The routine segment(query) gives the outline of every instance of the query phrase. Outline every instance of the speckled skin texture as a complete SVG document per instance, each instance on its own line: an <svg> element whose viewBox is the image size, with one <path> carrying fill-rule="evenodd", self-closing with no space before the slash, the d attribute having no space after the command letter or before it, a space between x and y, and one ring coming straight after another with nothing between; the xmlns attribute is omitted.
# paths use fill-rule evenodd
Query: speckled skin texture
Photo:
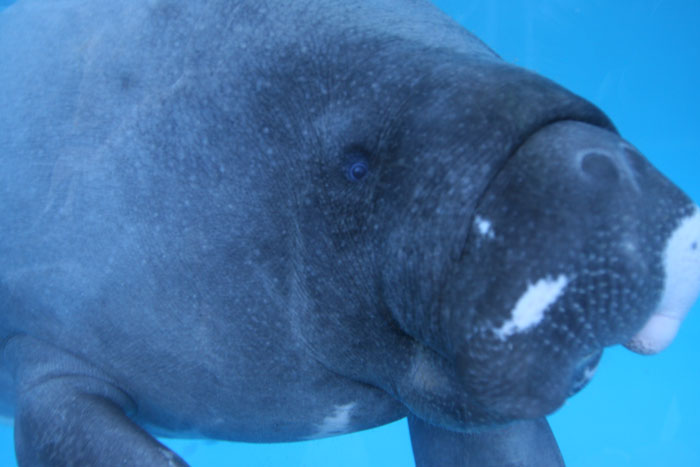
<svg viewBox="0 0 700 467"><path fill-rule="evenodd" d="M623 141L600 110L548 80L505 63L476 38L424 1L300 1L284 5L263 1L21 1L0 14L0 290L0 407L14 415L18 461L25 465L175 465L183 462L148 433L261 442L301 440L365 429L408 416L418 465L562 465L561 457L544 418L585 385L605 346L627 342L649 319L664 290L663 245L694 205ZM567 277L555 299L533 305L537 324L498 336L530 284Z"/></svg>

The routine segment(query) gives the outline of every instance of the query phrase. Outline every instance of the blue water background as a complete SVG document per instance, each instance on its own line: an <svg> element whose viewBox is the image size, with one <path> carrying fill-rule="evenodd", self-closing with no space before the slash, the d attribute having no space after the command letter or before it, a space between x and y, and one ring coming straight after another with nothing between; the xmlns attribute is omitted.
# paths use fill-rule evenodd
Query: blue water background
<svg viewBox="0 0 700 467"><path fill-rule="evenodd" d="M441 0L435 3L497 51L505 60L539 72L599 105L613 120L623 136L633 143L648 159L695 200L700 202L700 95L698 78L700 70L700 2L685 0L508 0L451 1ZM637 356L621 348L608 349L592 383L549 419L569 467L661 467L700 467L700 307L694 306L672 347L660 355L652 357ZM407 427L404 421L374 430L312 442L266 445L180 440L164 440L194 466L413 466ZM11 427L0 425L0 466L14 466ZM1 8L12 1L0 0Z"/></svg>

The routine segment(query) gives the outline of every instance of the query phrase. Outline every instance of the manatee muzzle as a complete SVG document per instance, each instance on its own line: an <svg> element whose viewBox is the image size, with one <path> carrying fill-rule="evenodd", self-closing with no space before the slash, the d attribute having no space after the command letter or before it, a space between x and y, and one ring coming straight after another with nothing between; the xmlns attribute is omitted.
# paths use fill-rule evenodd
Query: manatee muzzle
<svg viewBox="0 0 700 467"><path fill-rule="evenodd" d="M468 256L493 270L491 277L500 283L495 289L485 286L482 290L499 290L502 284L557 285L568 293L585 287L586 293L576 303L597 328L594 332L601 347L623 342L632 351L646 354L657 353L668 346L676 334L684 317L700 294L700 209L613 131L576 121L563 121L547 125L528 138L508 161L486 191L475 213L470 243L473 250ZM515 315L495 330L500 336L504 335ZM569 318L583 319L571 309Z"/></svg>
<svg viewBox="0 0 700 467"><path fill-rule="evenodd" d="M551 412L590 381L604 347L625 343L634 351L645 353L659 352L673 339L682 320L700 292L700 211L691 201L614 131L577 121L561 121L547 125L530 136L507 161L485 191L475 211L460 270L466 275L455 283L446 307L464 312L453 312L451 338L463 384L478 406L495 419L533 418Z"/></svg>

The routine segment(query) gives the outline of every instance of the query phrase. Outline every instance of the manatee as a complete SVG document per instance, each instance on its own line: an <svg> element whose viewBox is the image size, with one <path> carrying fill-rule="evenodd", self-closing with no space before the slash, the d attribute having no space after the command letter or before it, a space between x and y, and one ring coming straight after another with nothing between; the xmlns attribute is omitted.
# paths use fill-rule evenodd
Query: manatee
<svg viewBox="0 0 700 467"><path fill-rule="evenodd" d="M503 61L481 41L423 0L309 1L280 5L267 1L20 1L0 13L0 229L0 412L14 418L16 455L20 465L185 465L184 461L153 436L195 437L265 443L319 438L376 427L407 416L416 465L564 465L546 418L591 380L604 348L621 344L638 353L658 353L671 342L700 288L700 209L620 136L612 122L597 107L545 78Z"/></svg>

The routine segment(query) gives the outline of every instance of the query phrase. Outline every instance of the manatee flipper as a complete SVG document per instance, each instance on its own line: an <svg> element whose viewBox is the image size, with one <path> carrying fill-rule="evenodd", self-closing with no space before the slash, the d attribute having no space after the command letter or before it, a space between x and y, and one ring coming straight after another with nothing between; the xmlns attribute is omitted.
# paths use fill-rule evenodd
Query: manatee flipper
<svg viewBox="0 0 700 467"><path fill-rule="evenodd" d="M473 433L462 433L452 432L432 425L412 415L408 415L409 426L414 457L417 467L451 466L508 467L564 467L564 462L551 430L545 418L528 421L522 421L511 424L503 428Z"/></svg>
<svg viewBox="0 0 700 467"><path fill-rule="evenodd" d="M71 465L78 466L119 465L186 466L184 461L133 422L126 413L133 410L133 403L129 397L98 371L80 358L26 337L15 337L5 346L4 360L13 367L17 392L15 415L15 445L18 463L27 466Z"/></svg>

